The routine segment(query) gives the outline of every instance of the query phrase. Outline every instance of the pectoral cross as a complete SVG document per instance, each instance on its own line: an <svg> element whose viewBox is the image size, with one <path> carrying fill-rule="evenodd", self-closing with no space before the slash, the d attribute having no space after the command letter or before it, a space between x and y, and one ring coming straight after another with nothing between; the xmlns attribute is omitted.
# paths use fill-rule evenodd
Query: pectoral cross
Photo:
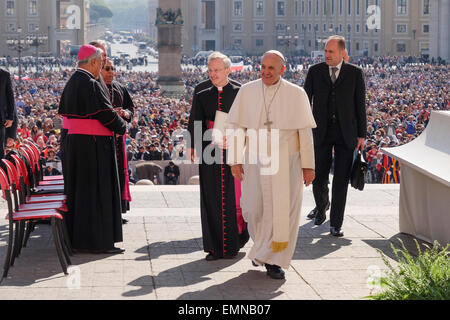
<svg viewBox="0 0 450 320"><path fill-rule="evenodd" d="M271 131L271 126L273 123L273 122L269 120L263 124L267 127L268 131Z"/></svg>

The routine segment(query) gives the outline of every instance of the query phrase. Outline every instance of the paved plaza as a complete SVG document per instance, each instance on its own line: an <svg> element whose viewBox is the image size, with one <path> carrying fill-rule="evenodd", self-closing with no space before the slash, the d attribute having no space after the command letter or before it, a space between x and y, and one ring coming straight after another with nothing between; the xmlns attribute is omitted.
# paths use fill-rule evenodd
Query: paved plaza
<svg viewBox="0 0 450 320"><path fill-rule="evenodd" d="M403 239L410 248L415 246L411 236L399 234L398 218L399 185L367 185L364 192L349 190L344 227L345 238L334 238L329 235L329 221L318 227L305 218L314 205L311 187L306 189L297 248L285 280L273 280L266 275L264 267L253 267L246 255L252 245L251 240L236 259L207 262L202 247L198 186L132 186L133 199L131 212L125 216L130 222L124 226L124 242L118 245L127 249L124 255L106 255L78 254L72 257L72 266L69 277L63 275L56 253L49 225L38 225L29 242L7 277L0 285L0 300L11 299L93 299L188 300L192 299L239 300L262 300L277 299L288 300L309 299L318 300L361 299L370 294L368 279L374 271L387 269L376 249L380 249L394 261L390 243L398 244L397 238ZM0 223L0 262L3 266L8 229L7 221L2 219ZM6 213L5 203L3 199L0 204L2 212Z"/></svg>

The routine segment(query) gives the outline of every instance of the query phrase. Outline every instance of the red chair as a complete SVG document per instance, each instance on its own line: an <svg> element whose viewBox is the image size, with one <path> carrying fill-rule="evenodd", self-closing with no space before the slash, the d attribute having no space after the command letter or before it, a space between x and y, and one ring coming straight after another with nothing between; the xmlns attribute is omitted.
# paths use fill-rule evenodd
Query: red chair
<svg viewBox="0 0 450 320"><path fill-rule="evenodd" d="M54 209L45 210L27 211L14 210L13 205L13 201L11 195L11 187L6 174L3 169L0 168L0 183L4 198L6 199L8 206L8 211L7 218L9 222L9 232L7 249L7 253L5 259L3 275L0 283L8 274L10 267L14 265L15 259L17 257L17 253L21 245L19 237L20 235L19 224L27 221L46 220L50 220L51 222L53 236L58 257L64 273L67 275L67 267L71 264L68 252L65 252L63 242L62 225L63 215ZM16 230L14 233L14 225Z"/></svg>
<svg viewBox="0 0 450 320"><path fill-rule="evenodd" d="M63 187L64 181L58 182L54 182L58 185L43 185L45 186L40 185L40 174L38 170L39 166L37 164L39 161L35 159L35 155L30 147L20 147L19 151L27 160L30 165L31 170L33 177L34 185L34 189L30 191L33 194L63 193L64 193L64 185Z"/></svg>
<svg viewBox="0 0 450 320"><path fill-rule="evenodd" d="M39 186L45 186L62 185L64 184L64 180L62 176L57 176L62 178L47 180L49 181L43 181L43 168L42 168L40 160L41 160L40 154L36 146L32 143L28 141L28 143L24 147L30 157L33 160L35 169L36 177Z"/></svg>
<svg viewBox="0 0 450 320"><path fill-rule="evenodd" d="M41 157L40 156L40 153L38 147L32 142L30 142L32 141L27 139L22 142L27 146L30 146L36 157L37 158Z"/></svg>
<svg viewBox="0 0 450 320"><path fill-rule="evenodd" d="M29 150L29 154L33 159L35 164L36 170L36 178L38 182L37 184L40 186L53 186L60 185L58 186L64 185L64 181L63 177L58 179L53 179L44 181L43 178L43 173L44 169L42 167L41 162L41 158L39 152L34 144L30 144L25 147Z"/></svg>
<svg viewBox="0 0 450 320"><path fill-rule="evenodd" d="M21 159L15 154L11 154L11 157L14 159L16 167L18 170L21 188L20 193L24 200L21 202L26 203L43 203L56 201L57 202L66 200L66 195L60 194L32 195L30 189L30 182L28 176L28 171L25 162Z"/></svg>
<svg viewBox="0 0 450 320"><path fill-rule="evenodd" d="M24 191L26 188L24 181L28 170L21 170L25 164L17 155L10 153L7 157L11 156L13 158L16 165L5 159L1 160L7 169L15 205L15 210L18 211L46 210L51 209L55 209L62 213L66 213L68 210L65 200L65 196L61 198L60 196L35 196L27 197ZM35 226L35 222L29 221L27 224L25 238L24 237L24 226L19 224L19 243L23 243L23 247L27 247L27 243L32 231L34 231ZM63 229L64 243L69 254L72 255L72 249L65 220L62 221ZM18 249L18 254L20 254L21 248ZM20 192L18 196L16 190ZM31 199L31 201L27 201L27 199Z"/></svg>
<svg viewBox="0 0 450 320"><path fill-rule="evenodd" d="M58 209L62 211L67 211L67 207L63 201L46 202L42 201L33 203L26 203L25 197L17 196L16 190L20 192L22 188L21 185L18 170L11 162L5 159L2 159L3 164L7 167L7 174L10 179L10 183L12 186L12 191L14 198L15 205L15 209L21 211L35 210L46 209Z"/></svg>
<svg viewBox="0 0 450 320"><path fill-rule="evenodd" d="M39 165L40 154L38 157L36 154L33 150L29 145L26 144L21 146L21 149L25 150L29 156L32 161L33 171L33 172L36 176L36 181L40 181L40 168L42 168Z"/></svg>
<svg viewBox="0 0 450 320"><path fill-rule="evenodd" d="M25 140L24 143L32 149L35 156L35 159L40 159L40 153L38 147L33 142L29 140ZM64 177L61 175L57 176L52 176L50 177L42 176L42 181L49 181L64 180ZM43 171L41 167L41 172Z"/></svg>

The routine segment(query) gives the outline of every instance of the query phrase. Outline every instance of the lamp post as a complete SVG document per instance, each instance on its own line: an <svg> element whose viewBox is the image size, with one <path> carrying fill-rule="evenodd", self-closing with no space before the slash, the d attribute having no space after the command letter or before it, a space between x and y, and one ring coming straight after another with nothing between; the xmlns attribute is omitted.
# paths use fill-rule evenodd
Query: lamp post
<svg viewBox="0 0 450 320"><path fill-rule="evenodd" d="M279 44L280 45L282 46L284 43L283 38L284 40L284 36L282 35L277 35L277 41L278 39L277 44L277 48Z"/></svg>
<svg viewBox="0 0 450 320"><path fill-rule="evenodd" d="M222 25L222 50L226 49L225 48L225 25Z"/></svg>
<svg viewBox="0 0 450 320"><path fill-rule="evenodd" d="M6 42L7 44L10 49L18 52L18 56L19 80L19 84L23 83L22 82L22 63L21 59L22 55L22 52L28 49L32 43L34 41L28 37L24 39L22 39L22 29L20 26L17 30L17 36L15 37L8 38Z"/></svg>
<svg viewBox="0 0 450 320"><path fill-rule="evenodd" d="M286 46L286 53L290 54L291 53L290 46L293 40L295 45L299 38L299 37L300 36L291 34L290 30L291 30L290 26L285 27L285 31L284 35L279 35L278 34L277 39L284 44L281 44Z"/></svg>
<svg viewBox="0 0 450 320"><path fill-rule="evenodd" d="M306 54L306 27L303 23L302 25L303 37L303 46L304 54Z"/></svg>
<svg viewBox="0 0 450 320"><path fill-rule="evenodd" d="M287 48L286 51L289 55L290 51L290 44L292 36L291 37L290 30L290 26L287 26L285 30L285 36L286 44Z"/></svg>
<svg viewBox="0 0 450 320"><path fill-rule="evenodd" d="M317 39L318 25L315 25L314 28L314 42L315 40L314 46L314 50L316 51L318 50L317 46L318 42L317 44Z"/></svg>
<svg viewBox="0 0 450 320"><path fill-rule="evenodd" d="M280 33L281 26L279 24L275 26L275 35L276 49L279 50L279 46L281 45L283 37Z"/></svg>
<svg viewBox="0 0 450 320"><path fill-rule="evenodd" d="M197 25L193 26L194 31L193 35L194 35L193 47L193 51L195 55L198 51L197 38L197 26L195 26Z"/></svg>
<svg viewBox="0 0 450 320"><path fill-rule="evenodd" d="M329 30L330 36L333 36L334 31L333 27L330 27Z"/></svg>
<svg viewBox="0 0 450 320"><path fill-rule="evenodd" d="M36 71L38 71L39 55L39 46L43 45L48 40L48 36L44 34L39 34L39 26L36 26L35 30L36 34L33 40L32 46L35 46L36 48Z"/></svg>
<svg viewBox="0 0 450 320"><path fill-rule="evenodd" d="M348 54L350 57L351 53L351 25L348 25L347 32L348 30Z"/></svg>

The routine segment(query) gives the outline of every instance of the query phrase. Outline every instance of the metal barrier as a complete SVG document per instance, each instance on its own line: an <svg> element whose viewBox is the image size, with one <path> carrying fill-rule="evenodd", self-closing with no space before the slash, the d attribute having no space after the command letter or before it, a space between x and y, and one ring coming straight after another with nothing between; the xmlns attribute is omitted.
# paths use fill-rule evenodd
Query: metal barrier
<svg viewBox="0 0 450 320"><path fill-rule="evenodd" d="M157 175L158 184L164 184L164 168L169 165L169 161L133 161L128 163L131 170L131 177L136 181L146 179L154 181L155 175ZM188 185L190 177L199 176L198 165L194 164L179 164L178 166L180 170L179 185Z"/></svg>

